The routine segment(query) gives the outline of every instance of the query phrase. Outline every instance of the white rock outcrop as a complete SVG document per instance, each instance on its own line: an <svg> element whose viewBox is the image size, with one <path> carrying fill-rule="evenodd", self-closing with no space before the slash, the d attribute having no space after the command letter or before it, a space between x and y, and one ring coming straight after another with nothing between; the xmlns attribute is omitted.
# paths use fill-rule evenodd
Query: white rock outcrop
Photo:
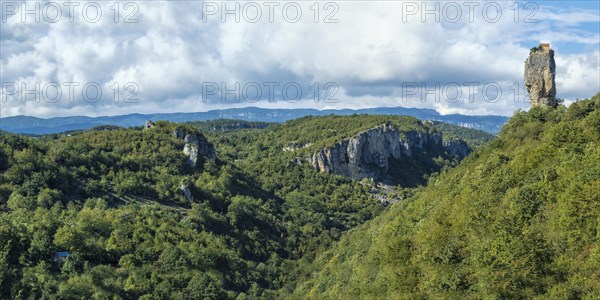
<svg viewBox="0 0 600 300"><path fill-rule="evenodd" d="M400 133L398 129L388 123L381 126L364 131L352 138L344 140L330 147L325 148L313 154L309 159L315 169L321 172L343 175L359 181L364 178L372 178L376 180L382 180L387 176L390 164L390 159L400 159L412 157L415 151L427 151L430 147L442 149L442 135L438 133L412 131Z"/></svg>

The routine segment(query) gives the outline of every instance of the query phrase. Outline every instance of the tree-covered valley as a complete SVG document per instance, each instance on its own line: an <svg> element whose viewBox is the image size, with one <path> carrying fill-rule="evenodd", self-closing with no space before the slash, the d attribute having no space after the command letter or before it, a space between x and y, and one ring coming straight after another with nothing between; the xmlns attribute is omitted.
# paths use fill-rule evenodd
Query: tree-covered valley
<svg viewBox="0 0 600 300"><path fill-rule="evenodd" d="M31 137L2 132L0 138L0 298L15 299L249 299L309 298L352 299L522 298L592 299L599 294L600 253L598 249L600 173L600 95L574 103L568 108L536 108L515 114L496 137L484 132L438 122L420 121L413 117L377 115L325 116L302 117L281 124L227 120L180 123L158 121L150 125L127 128L106 126L80 131ZM372 172L384 174L379 180L363 176ZM371 147L375 140L393 148ZM343 175L345 171L360 175L359 179Z"/></svg>

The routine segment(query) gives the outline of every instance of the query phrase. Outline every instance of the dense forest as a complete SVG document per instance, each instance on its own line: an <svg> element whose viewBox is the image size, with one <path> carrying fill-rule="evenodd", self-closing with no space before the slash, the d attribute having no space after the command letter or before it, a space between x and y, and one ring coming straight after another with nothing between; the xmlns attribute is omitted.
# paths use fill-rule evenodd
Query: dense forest
<svg viewBox="0 0 600 300"><path fill-rule="evenodd" d="M376 117L363 115L348 117L309 117L282 124L255 123L227 120L181 124L157 122L153 128L102 126L87 130L33 137L15 135L4 132L0 134L0 292L3 298L44 298L79 299L83 298L198 299L276 297L278 290L294 280L296 273L290 271L310 262L316 254L324 251L346 231L380 214L387 207L373 194L377 187L373 182L358 182L342 177L318 173L308 165L289 165L290 158L301 154L281 150L288 143L305 142L321 147L387 121L393 122L402 130L433 130L414 118L384 116ZM200 156L193 165L182 150L188 141L182 138L184 132L216 147L216 160ZM397 187L386 191L385 197L405 196L410 189ZM482 142L492 136L467 130L468 134L481 134ZM444 165L458 162L440 161L438 170Z"/></svg>
<svg viewBox="0 0 600 300"><path fill-rule="evenodd" d="M287 297L322 299L600 299L600 93L590 100L574 102L568 109L536 107L527 112L517 112L502 130L499 137L476 151L458 166L431 179L427 187L418 189L410 199L392 206L378 217L350 231L331 249L320 255L314 263L305 268L305 280Z"/></svg>
<svg viewBox="0 0 600 300"><path fill-rule="evenodd" d="M540 109L516 113L497 138L486 133L437 122L422 122L413 117L369 115L305 117L279 124L225 120L179 124L159 121L151 129L107 126L81 131L33 137L0 132L0 299L149 299L364 298L529 298L543 294L552 298L592 298L599 288L598 201L600 170L600 96L554 110ZM445 140L463 139L474 152L462 161L444 152L435 157L414 156L416 170L398 172L393 176L423 175L409 185L385 186L370 180L357 181L316 171L309 163L290 163L299 157L301 161L313 152L388 122L405 134L409 132L441 132ZM216 151L216 157L200 155L190 164L187 135Z"/></svg>

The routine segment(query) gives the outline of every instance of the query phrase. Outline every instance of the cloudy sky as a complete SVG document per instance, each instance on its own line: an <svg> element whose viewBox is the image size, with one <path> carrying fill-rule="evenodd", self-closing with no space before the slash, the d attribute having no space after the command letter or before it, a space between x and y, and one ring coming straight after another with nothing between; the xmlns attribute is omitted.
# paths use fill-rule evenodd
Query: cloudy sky
<svg viewBox="0 0 600 300"><path fill-rule="evenodd" d="M600 10L598 1L463 2L367 1L226 2L178 1L115 2L111 1L28 2L2 0L0 39L0 75L1 87L0 116L29 115L41 117L83 115L92 116L137 113L203 111L214 109L248 106L283 108L356 108L394 106L433 108L444 114L449 113L511 115L515 110L529 107L523 85L523 63L532 47L543 41L550 42L555 50L557 69L557 94L568 102L591 96L600 90Z"/></svg>

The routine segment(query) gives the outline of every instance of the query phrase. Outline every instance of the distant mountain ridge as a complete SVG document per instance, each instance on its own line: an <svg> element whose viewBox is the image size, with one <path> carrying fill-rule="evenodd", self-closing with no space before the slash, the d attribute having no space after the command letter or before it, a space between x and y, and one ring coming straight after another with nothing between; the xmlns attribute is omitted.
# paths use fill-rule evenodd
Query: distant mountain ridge
<svg viewBox="0 0 600 300"><path fill-rule="evenodd" d="M234 108L203 112L181 113L132 114L112 116L90 117L81 116L42 118L27 116L17 116L0 118L0 129L13 133L32 134L44 134L57 133L72 130L81 130L103 125L112 125L126 127L143 125L146 120L162 120L174 122L183 122L219 119L236 119L249 121L272 122L283 122L308 115L319 116L332 114L339 115L365 114L378 115L382 114L389 115L400 115L413 116L422 120L430 120L446 122L464 127L478 129L491 133L497 133L506 122L508 117L491 115L479 116L471 116L456 114L443 115L432 109L407 108L399 107L383 107L352 110L354 109L330 109L326 110L308 109L272 109L252 107Z"/></svg>

